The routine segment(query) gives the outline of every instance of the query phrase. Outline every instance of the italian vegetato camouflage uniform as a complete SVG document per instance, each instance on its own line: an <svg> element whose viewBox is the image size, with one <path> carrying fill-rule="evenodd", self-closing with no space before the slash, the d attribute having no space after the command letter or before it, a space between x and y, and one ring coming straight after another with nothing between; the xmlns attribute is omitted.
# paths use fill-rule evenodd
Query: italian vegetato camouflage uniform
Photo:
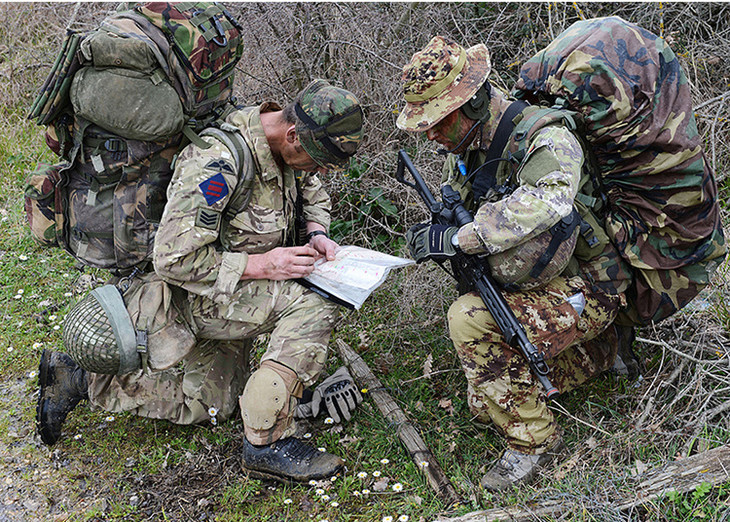
<svg viewBox="0 0 730 522"><path fill-rule="evenodd" d="M168 202L156 237L154 259L156 271L166 280L188 291L190 308L200 338L231 340L251 339L262 333L271 333L270 340L262 361L275 361L294 371L304 386L313 385L325 364L330 333L338 317L336 306L291 280L241 280L250 254L264 253L277 247L292 245L295 234L296 175L301 175L299 181L305 220L330 227L330 200L316 174L302 174L287 167L280 169L274 159L261 123L260 114L281 109L276 104L267 103L235 112L226 119L239 130L252 152L256 173L246 208L232 216L224 215L239 181L231 151L215 139L204 137L211 145L207 150L190 144L180 155L168 193ZM228 349L207 351L205 342L186 363L185 371L163 372L159 375L136 375L126 378L95 376L89 386L90 400L108 410L132 410L139 415L168 419L180 423L192 423L207 419L209 407L217 408L219 418L230 415L243 388L242 352L251 345L231 342ZM294 433L293 410L296 393L288 398L292 401L269 430L253 430L246 423L246 412L242 411L248 440L253 444L266 444Z"/></svg>
<svg viewBox="0 0 730 522"><path fill-rule="evenodd" d="M630 273L606 238L602 236L600 244L581 260L573 258L564 272L539 288L504 293L506 300L525 329L529 338L546 357L551 370L550 381L564 393L612 366L617 342L591 342L611 325L625 301L624 292L632 279ZM501 162L496 174L496 186L511 185L512 192L504 197L491 197L491 192L479 202L474 202L471 183L455 169L456 156L451 154L444 168L444 181L460 192L466 206L474 215L474 222L458 230L458 247L467 254L500 254L535 238L572 212L577 194L586 181L582 176L584 152L578 139L561 123L537 130L528 140L526 156L518 163ZM559 441L560 434L552 413L547 407L543 389L532 375L525 357L508 345L477 292L468 292L455 301L448 311L449 330L467 378L469 406L473 414L484 421L491 420L504 435L509 447L525 454L542 454ZM483 45L465 51L457 44L437 36L404 67L404 90L408 104L398 120L399 127L411 131L428 130L444 117L443 107L453 112L472 97L489 73L489 56ZM461 155L467 165L482 165L507 104L495 100L507 98L492 85L489 117L466 152ZM513 118L516 124L533 109L527 108ZM441 93L427 90L434 85L440 85ZM428 101L428 96L439 101L435 106ZM505 147L514 146L514 138ZM612 330L603 335L616 335Z"/></svg>

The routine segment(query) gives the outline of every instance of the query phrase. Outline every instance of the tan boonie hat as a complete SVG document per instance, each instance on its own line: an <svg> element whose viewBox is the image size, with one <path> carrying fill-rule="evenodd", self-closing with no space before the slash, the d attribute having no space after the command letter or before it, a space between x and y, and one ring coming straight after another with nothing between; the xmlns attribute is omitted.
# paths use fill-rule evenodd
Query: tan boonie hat
<svg viewBox="0 0 730 522"><path fill-rule="evenodd" d="M483 43L465 50L464 48L449 38L436 35L423 50L413 55L410 61L403 69L403 91L406 105L397 120L397 127L403 130L423 132L432 127L452 112L466 103L478 90L486 80L491 68L489 51Z"/></svg>

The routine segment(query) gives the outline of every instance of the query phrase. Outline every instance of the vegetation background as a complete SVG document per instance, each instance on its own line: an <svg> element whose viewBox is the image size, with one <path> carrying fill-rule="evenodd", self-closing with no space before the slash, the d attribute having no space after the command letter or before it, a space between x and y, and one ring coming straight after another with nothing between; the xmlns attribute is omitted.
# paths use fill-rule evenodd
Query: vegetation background
<svg viewBox="0 0 730 522"><path fill-rule="evenodd" d="M22 199L24 179L39 161L55 161L44 143L43 130L24 118L52 64L66 29L90 30L116 7L110 3L4 3L0 5L0 223L0 354L0 520L388 520L426 520L499 506L528 505L544 499L565 500L573 506L559 520L730 520L730 481L713 488L705 485L688 494L667 496L630 509L619 509L617 498L631 499L638 475L649 467L725 444L730 438L730 350L728 340L727 265L717 271L714 284L686 309L657 326L640 330L637 351L647 367L642 381L630 384L607 373L585 389L563 396L555 406L570 447L569 458L536 483L496 497L478 488L479 477L503 448L492 428L472 423L465 399L466 384L447 335L444 315L455 294L450 278L429 263L393 274L359 312L346 312L336 335L361 353L425 438L465 502L448 508L433 494L386 421L367 399L352 421L342 426L314 425L312 441L347 458L349 471L336 481L310 486L282 487L251 480L241 473L238 455L243 430L238 419L216 426L184 427L122 415L111 417L82 405L68 419L65 438L49 450L34 436L37 362L43 348L61 348L60 330L64 313L93 285L104 281L106 273L77 269L68 254L35 246L26 227ZM432 145L394 127L401 102L399 80L402 65L435 34L449 35L467 47L483 41L491 50L495 79L508 89L515 82L521 63L580 18L618 15L666 38L682 61L692 85L695 110L709 160L716 170L724 213L728 196L730 88L730 3L529 3L227 3L245 27L245 54L238 68L236 95L246 105L272 99L284 103L313 78L326 78L357 93L367 115L367 137L356 162L345 176L325 180L335 202L333 232L339 240L404 256L404 231L427 215L417 196L393 180L397 149L405 147L435 188L440 161ZM333 354L330 369L340 365Z"/></svg>

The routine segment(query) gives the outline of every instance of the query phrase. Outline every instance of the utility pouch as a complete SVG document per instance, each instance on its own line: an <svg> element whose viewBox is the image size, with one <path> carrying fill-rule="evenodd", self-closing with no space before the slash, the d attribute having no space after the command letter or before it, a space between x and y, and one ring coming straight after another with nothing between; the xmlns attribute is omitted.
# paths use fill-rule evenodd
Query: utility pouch
<svg viewBox="0 0 730 522"><path fill-rule="evenodd" d="M58 224L56 218L56 212L61 206L59 186L62 178L61 171L68 165L64 163L53 164L41 163L31 172L26 181L24 193L26 217L31 229L32 237L40 244L44 246L58 246L57 235Z"/></svg>

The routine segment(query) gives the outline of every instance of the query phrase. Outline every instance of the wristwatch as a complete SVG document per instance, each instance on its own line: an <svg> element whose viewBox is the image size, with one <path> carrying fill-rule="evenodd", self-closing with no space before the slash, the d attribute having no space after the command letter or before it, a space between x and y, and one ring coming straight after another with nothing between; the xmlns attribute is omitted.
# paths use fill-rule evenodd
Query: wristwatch
<svg viewBox="0 0 730 522"><path fill-rule="evenodd" d="M308 233L306 237L307 241L311 241L311 239L315 236L319 235L323 235L328 238L329 238L327 232L320 230L315 230L313 231Z"/></svg>

